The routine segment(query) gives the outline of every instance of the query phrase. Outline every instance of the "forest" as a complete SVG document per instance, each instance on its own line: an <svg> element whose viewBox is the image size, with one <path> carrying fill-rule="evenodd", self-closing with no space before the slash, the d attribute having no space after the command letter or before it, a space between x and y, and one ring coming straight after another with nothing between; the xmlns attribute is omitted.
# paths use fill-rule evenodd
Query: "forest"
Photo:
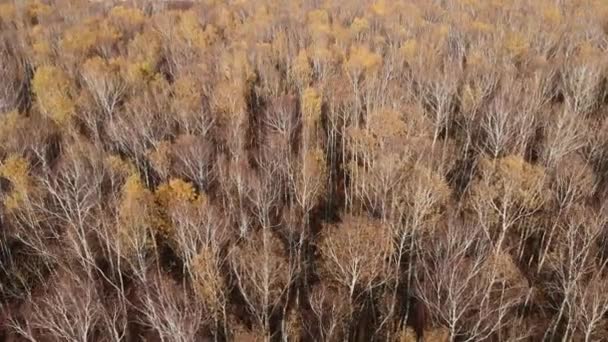
<svg viewBox="0 0 608 342"><path fill-rule="evenodd" d="M159 341L164 342L331 342L608 341L608 2L604 0L85 0L0 0L0 341L61 342Z"/></svg>

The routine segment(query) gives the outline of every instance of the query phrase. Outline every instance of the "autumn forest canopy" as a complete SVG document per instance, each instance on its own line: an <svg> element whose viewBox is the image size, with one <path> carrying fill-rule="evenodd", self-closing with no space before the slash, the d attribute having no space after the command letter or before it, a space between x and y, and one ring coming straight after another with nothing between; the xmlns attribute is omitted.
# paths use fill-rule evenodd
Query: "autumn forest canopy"
<svg viewBox="0 0 608 342"><path fill-rule="evenodd" d="M151 341L174 342L205 341L396 341L607 341L608 329L608 2L600 0L226 0L176 1L0 0L0 341Z"/></svg>

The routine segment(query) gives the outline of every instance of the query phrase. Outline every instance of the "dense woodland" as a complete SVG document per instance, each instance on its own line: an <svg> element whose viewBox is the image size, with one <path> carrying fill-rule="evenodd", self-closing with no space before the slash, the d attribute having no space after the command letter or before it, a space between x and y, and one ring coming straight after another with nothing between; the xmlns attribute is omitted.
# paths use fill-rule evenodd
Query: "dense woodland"
<svg viewBox="0 0 608 342"><path fill-rule="evenodd" d="M608 329L608 2L600 0L240 0L170 1L0 0L0 339L7 341L181 341L607 341Z"/></svg>

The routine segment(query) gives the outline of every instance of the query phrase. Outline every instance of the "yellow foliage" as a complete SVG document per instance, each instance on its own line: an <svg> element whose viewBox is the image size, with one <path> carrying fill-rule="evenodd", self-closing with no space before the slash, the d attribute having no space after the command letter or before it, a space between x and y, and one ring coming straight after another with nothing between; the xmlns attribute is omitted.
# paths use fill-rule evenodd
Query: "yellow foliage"
<svg viewBox="0 0 608 342"><path fill-rule="evenodd" d="M90 77L93 83L103 85L104 88L111 87L116 84L119 80L118 73L119 73L120 63L114 60L108 61L100 57L96 56L86 60L82 67L83 73Z"/></svg>
<svg viewBox="0 0 608 342"><path fill-rule="evenodd" d="M30 193L33 189L33 182L29 175L29 163L24 158L17 156L9 156L0 166L0 175L10 181L12 186L12 191L4 199L4 204L8 210L15 210L22 206Z"/></svg>
<svg viewBox="0 0 608 342"><path fill-rule="evenodd" d="M120 6L116 6L111 9L109 16L112 22L119 27L124 31L131 31L136 29L142 25L145 21L145 16L139 9L135 8Z"/></svg>
<svg viewBox="0 0 608 342"><path fill-rule="evenodd" d="M351 30L355 35L368 31L370 27L368 20L364 18L355 18L352 23L350 27Z"/></svg>
<svg viewBox="0 0 608 342"><path fill-rule="evenodd" d="M480 162L480 168L484 177L483 182L475 187L473 191L476 196L489 196L494 199L499 200L506 198L511 198L515 201L517 205L530 209L534 209L543 203L544 199L543 188L545 181L545 173L542 167L530 164L518 156L507 156L496 160L484 159Z"/></svg>
<svg viewBox="0 0 608 342"><path fill-rule="evenodd" d="M270 8L267 5L255 6L255 12L252 18L252 27L259 31L267 30L270 26L273 20Z"/></svg>
<svg viewBox="0 0 608 342"><path fill-rule="evenodd" d="M106 20L100 20L95 18L85 20L81 23L66 29L63 33L60 43L61 52L78 61L89 56L98 51L108 52L118 40L122 37L121 33L118 29L116 24Z"/></svg>
<svg viewBox="0 0 608 342"><path fill-rule="evenodd" d="M246 111L247 104L245 96L245 92L244 83L239 82L222 81L215 85L211 104L214 111L220 115L220 118L227 122L232 122L239 119Z"/></svg>
<svg viewBox="0 0 608 342"><path fill-rule="evenodd" d="M110 155L105 158L105 161L111 171L118 176L126 178L130 175L135 174L137 171L136 167L129 161L125 161L120 157L116 155Z"/></svg>
<svg viewBox="0 0 608 342"><path fill-rule="evenodd" d="M147 156L151 163L153 167L159 174L163 178L167 176L169 172L171 165L171 155L170 157L171 149L171 143L168 141L162 141L153 149L147 150Z"/></svg>
<svg viewBox="0 0 608 342"><path fill-rule="evenodd" d="M136 62L132 63L128 63L126 66L126 77L130 84L135 86L138 85L143 85L147 83L152 82L156 76L156 68L151 64L147 62Z"/></svg>
<svg viewBox="0 0 608 342"><path fill-rule="evenodd" d="M404 58L406 62L411 63L419 52L418 51L419 47L418 46L418 42L414 39L408 39L400 48L399 52L401 53Z"/></svg>
<svg viewBox="0 0 608 342"><path fill-rule="evenodd" d="M200 109L202 105L202 95L200 91L200 86L191 76L182 76L175 80L173 84L173 95L171 105L174 112L182 119L188 120L190 115L200 115Z"/></svg>
<svg viewBox="0 0 608 342"><path fill-rule="evenodd" d="M303 87L307 86L312 81L313 71L306 50L301 50L298 54L293 63L292 70L294 77L300 86Z"/></svg>
<svg viewBox="0 0 608 342"><path fill-rule="evenodd" d="M178 38L191 45L201 50L205 49L216 41L218 37L217 29L212 25L207 25L204 29L200 23L198 14L192 10L188 10L180 15L180 19L177 28Z"/></svg>
<svg viewBox="0 0 608 342"><path fill-rule="evenodd" d="M219 257L215 251L208 247L204 247L194 258L192 262L192 273L195 292L201 301L206 304L207 307L211 309L213 313L218 313L221 308L221 296L224 286L221 271L218 267L219 264L218 259Z"/></svg>
<svg viewBox="0 0 608 342"><path fill-rule="evenodd" d="M451 193L451 189L444 179L440 175L428 168L423 166L415 166L411 172L410 177L410 181L415 183L420 184L428 188L433 190L430 191L438 198L437 203L445 204L447 201Z"/></svg>
<svg viewBox="0 0 608 342"><path fill-rule="evenodd" d="M97 46L98 33L93 25L82 24L66 29L63 35L63 37L60 43L61 49L67 53L72 55L77 58L81 58L90 55Z"/></svg>
<svg viewBox="0 0 608 342"><path fill-rule="evenodd" d="M37 57L37 61L39 64L43 61L48 60L49 58L52 54L52 48L49 42L45 40L41 40L32 43L32 49L34 53L35 57Z"/></svg>
<svg viewBox="0 0 608 342"><path fill-rule="evenodd" d="M540 166L536 166L528 163L518 156L508 156L499 160L497 164L497 173L505 179L509 179L515 181L523 186L521 187L527 189L532 189L542 182L544 178L544 171Z"/></svg>
<svg viewBox="0 0 608 342"><path fill-rule="evenodd" d="M378 142L369 132L362 128L354 127L350 127L347 132L348 137L353 145L353 150L361 151L361 149L365 153L370 153L377 148ZM358 167L358 165L351 165L354 167Z"/></svg>
<svg viewBox="0 0 608 342"><path fill-rule="evenodd" d="M545 22L550 24L555 25L559 24L562 20L562 16L559 7L555 5L544 6L543 17Z"/></svg>
<svg viewBox="0 0 608 342"><path fill-rule="evenodd" d="M262 330L256 329L252 330L241 325L237 325L234 329L234 336L233 340L239 342L262 342L268 340L267 333Z"/></svg>
<svg viewBox="0 0 608 342"><path fill-rule="evenodd" d="M219 29L225 29L228 31L233 30L238 26L238 21L235 17L234 12L226 6L227 5L223 3L218 5L218 10L217 17L215 22Z"/></svg>
<svg viewBox="0 0 608 342"><path fill-rule="evenodd" d="M305 178L317 178L320 182L324 183L324 179L327 171L326 162L324 151L320 148L316 148L310 150L305 153L303 170Z"/></svg>
<svg viewBox="0 0 608 342"><path fill-rule="evenodd" d="M29 164L24 158L16 156L11 156L4 161L0 167L0 175L8 179L12 182L14 186L22 188L27 188L29 185L29 180L28 176Z"/></svg>
<svg viewBox="0 0 608 342"><path fill-rule="evenodd" d="M154 194L159 211L157 230L166 238L171 238L175 232L174 227L171 222L174 214L192 213L195 207L206 204L206 200L205 196L198 196L192 184L180 179L171 179L168 183L164 183L157 188Z"/></svg>
<svg viewBox="0 0 608 342"><path fill-rule="evenodd" d="M199 22L199 18L195 12L190 10L181 14L178 28L183 38L194 41L202 34L202 28Z"/></svg>
<svg viewBox="0 0 608 342"><path fill-rule="evenodd" d="M171 179L168 183L161 185L156 191L156 195L159 201L163 206L167 207L171 205L176 202L192 202L197 199L197 195L195 190L192 184L188 182L184 181L180 179Z"/></svg>
<svg viewBox="0 0 608 342"><path fill-rule="evenodd" d="M486 276L494 278L491 280L505 284L509 288L518 288L527 287L528 283L527 280L517 265L512 256L501 250L492 254L485 261L484 265L489 271Z"/></svg>
<svg viewBox="0 0 608 342"><path fill-rule="evenodd" d="M17 191L12 191L4 200L4 204L7 210L10 211L15 210L21 207L26 199L23 192Z"/></svg>
<svg viewBox="0 0 608 342"><path fill-rule="evenodd" d="M434 327L424 332L423 342L446 342L450 340L449 337L449 332L447 328L443 327Z"/></svg>
<svg viewBox="0 0 608 342"><path fill-rule="evenodd" d="M418 216L418 219L423 220L426 224L420 228L433 229L435 224L441 217L450 199L451 193L451 189L442 176L438 174L429 168L420 165L416 165L409 170L408 178L404 185L402 192L404 195L406 203L411 210Z"/></svg>
<svg viewBox="0 0 608 342"><path fill-rule="evenodd" d="M154 71L161 58L161 42L160 38L156 32L150 30L146 30L135 35L130 41L127 46L129 59L135 63L139 63L142 68L146 69L146 72L151 73Z"/></svg>
<svg viewBox="0 0 608 342"><path fill-rule="evenodd" d="M42 18L52 13L52 7L46 4L39 0L33 0L28 3L26 9L26 15L30 22L35 23L39 22L41 18Z"/></svg>
<svg viewBox="0 0 608 342"><path fill-rule="evenodd" d="M518 245L525 256L530 246L518 240L535 230L556 230L555 239L544 239L549 257L564 238L561 224L593 213L606 197L598 164L607 145L608 125L603 108L571 120L570 107L600 106L605 94L608 0L435 0L295 0L104 1L100 0L0 0L0 110L17 107L21 110L0 114L0 165L2 210L44 209L45 196L69 194L75 184L62 177L66 172L104 182L99 196L82 198L91 209L86 221L102 225L116 218L117 241L126 253L147 246L155 235L178 254L190 272L188 293L204 303L194 309L219 311L227 294L222 272L229 268L220 258L234 258L230 277L251 302L251 317L261 308L252 295L268 277L281 277L271 284L280 304L292 298L288 276L293 271L288 237L266 228L277 223L294 230L306 228L310 215L321 209L364 217L344 217L343 223L314 229L320 271L332 274L330 282L319 275L331 303L318 310L307 300L305 312L320 315L319 339L336 340L348 338L351 320L365 296L348 297L349 275L361 282L391 279L387 286L360 289L374 291L381 315L389 313L390 291L400 282L382 273L387 263L394 262L396 230L420 227L416 242L425 252L441 242L430 239L447 232L455 216L458 225L482 229L493 240L502 221L518 222L512 226L527 229L505 237L505 250ZM479 155L480 146L513 134L517 151L534 146L550 172L517 156L489 159ZM510 255L501 250L484 259L484 268L494 268L493 280L510 286L521 275ZM296 301L282 314L284 336L297 340L301 322ZM260 184L275 174L276 202L262 208L251 195L275 195L256 191ZM414 331L387 322L391 340L415 341ZM231 241L208 240L201 228L225 226ZM481 114L495 109L516 113L505 121ZM150 166L159 185L152 188L139 173ZM582 221L573 238L586 237L591 225ZM258 216L265 209L272 211L270 223ZM468 313L461 326L479 323ZM436 285L426 278L420 294ZM435 340L446 340L445 329L438 329ZM188 238L197 245L179 250ZM265 302L261 314L277 308ZM246 239L262 231L273 235ZM215 209L227 211L224 217L216 217ZM266 275L262 266L278 268ZM433 321L439 313L429 304ZM551 218L552 209L565 214ZM508 310L512 302L506 298L502 302ZM547 177L552 189L543 190ZM43 159L30 166L35 155ZM21 220L9 222L18 229ZM513 339L505 329L504 340Z"/></svg>
<svg viewBox="0 0 608 342"><path fill-rule="evenodd" d="M321 116L321 112L322 100L321 96L318 91L314 88L310 88L305 89L302 95L302 112L306 123L310 125L318 122Z"/></svg>
<svg viewBox="0 0 608 342"><path fill-rule="evenodd" d="M153 199L151 192L144 186L138 174L131 174L127 179L123 188L123 203L122 208L127 210L128 214L129 213L135 214L139 212L138 210L130 210L142 206L149 205Z"/></svg>
<svg viewBox="0 0 608 342"><path fill-rule="evenodd" d="M25 128L26 124L26 120L17 110L6 113L0 115L0 148L9 140L11 134L16 134Z"/></svg>
<svg viewBox="0 0 608 342"><path fill-rule="evenodd" d="M494 31L494 27L492 25L482 21L476 20L470 23L470 27L474 32L483 33L489 33Z"/></svg>
<svg viewBox="0 0 608 342"><path fill-rule="evenodd" d="M288 55L289 51L289 39L286 33L281 31L276 34L271 44L272 48L271 54L273 57L273 61L276 61L278 63L290 58Z"/></svg>
<svg viewBox="0 0 608 342"><path fill-rule="evenodd" d="M68 77L63 71L56 67L50 66L41 66L36 71L32 83L33 91L36 96L37 103L43 114L49 117L57 123L63 125L67 123L75 113L75 107L74 103L70 97L71 91L71 83Z"/></svg>
<svg viewBox="0 0 608 342"><path fill-rule="evenodd" d="M479 7L479 0L461 0L461 5L462 3L463 7L470 7L474 9L480 8Z"/></svg>
<svg viewBox="0 0 608 342"><path fill-rule="evenodd" d="M311 32L314 45L321 46L326 45L330 34L331 34L331 28L330 24L329 15L327 11L320 9L314 10L308 13L307 17L308 19L308 25Z"/></svg>
<svg viewBox="0 0 608 342"><path fill-rule="evenodd" d="M529 43L525 36L521 33L517 32L513 32L508 34L505 40L505 48L510 56L516 58L521 57L528 53Z"/></svg>
<svg viewBox="0 0 608 342"><path fill-rule="evenodd" d="M300 337L303 336L304 331L305 331L303 315L300 310L294 308L288 311L286 315L284 333L287 338L287 340L292 341L301 341Z"/></svg>
<svg viewBox="0 0 608 342"><path fill-rule="evenodd" d="M38 25L30 30L29 34L29 38L31 42L32 56L36 64L40 65L50 61L53 51L51 44L42 26Z"/></svg>
<svg viewBox="0 0 608 342"><path fill-rule="evenodd" d="M128 177L122 189L122 197L119 209L119 218L120 220L118 229L119 239L119 243L124 254L128 256L139 249L148 247L151 242L149 238L149 230L158 227L159 221L157 213L157 208L154 199L154 195L141 182L139 174L135 173Z"/></svg>
<svg viewBox="0 0 608 342"><path fill-rule="evenodd" d="M99 48L103 48L104 46L109 47L123 37L122 33L118 29L115 24L108 20L103 20L98 23L94 23L97 28L95 31L97 43L99 46Z"/></svg>
<svg viewBox="0 0 608 342"><path fill-rule="evenodd" d="M1 4L0 5L0 24L6 24L11 22L15 19L16 9L14 4L12 3L3 3Z"/></svg>
<svg viewBox="0 0 608 342"><path fill-rule="evenodd" d="M417 336L414 330L410 327L407 327L402 329L399 333L398 340L398 342L416 342L418 341Z"/></svg>
<svg viewBox="0 0 608 342"><path fill-rule="evenodd" d="M381 34L377 34L372 37L373 46L379 47L383 47L387 42L386 38L382 35Z"/></svg>
<svg viewBox="0 0 608 342"><path fill-rule="evenodd" d="M325 40L321 39L315 42L319 45L328 47L331 40L330 37L333 36L334 43L332 48L342 51L347 49L351 44L353 37L357 37L359 33L354 31L352 28L343 26L339 23L334 23L331 27L331 31L325 36Z"/></svg>
<svg viewBox="0 0 608 342"><path fill-rule="evenodd" d="M225 79L241 83L243 86L248 82L254 80L256 76L255 71L248 57L248 53L250 50L250 46L244 41L235 42L233 48L222 53L219 66L222 75ZM232 93L234 93L233 89Z"/></svg>
<svg viewBox="0 0 608 342"><path fill-rule="evenodd" d="M386 1L384 0L380 0L371 5L371 11L377 15L382 16L386 15L387 11Z"/></svg>
<svg viewBox="0 0 608 342"><path fill-rule="evenodd" d="M382 57L378 54L369 50L369 48L365 46L360 45L358 46L353 46L350 51L350 53L345 65L348 70L357 74L364 71L371 71L379 67L382 63Z"/></svg>
<svg viewBox="0 0 608 342"><path fill-rule="evenodd" d="M317 9L312 11L308 13L307 18L308 18L308 22L313 25L329 25L329 13L325 10L321 9Z"/></svg>
<svg viewBox="0 0 608 342"><path fill-rule="evenodd" d="M372 136L379 144L383 145L385 141L404 136L407 129L405 122L404 122L400 113L392 109L381 109L371 113L369 116L367 126Z"/></svg>

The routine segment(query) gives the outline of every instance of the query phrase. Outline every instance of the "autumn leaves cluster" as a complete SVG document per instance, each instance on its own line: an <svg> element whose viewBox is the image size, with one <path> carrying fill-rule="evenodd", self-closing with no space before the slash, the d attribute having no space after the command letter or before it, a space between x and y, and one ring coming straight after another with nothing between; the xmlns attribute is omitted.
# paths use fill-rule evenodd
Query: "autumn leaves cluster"
<svg viewBox="0 0 608 342"><path fill-rule="evenodd" d="M507 0L283 1L166 1L4 0L0 8L0 334L37 341L206 341L415 341L603 340L608 336L606 214L608 152L607 89L608 6L601 0L544 1Z"/></svg>

